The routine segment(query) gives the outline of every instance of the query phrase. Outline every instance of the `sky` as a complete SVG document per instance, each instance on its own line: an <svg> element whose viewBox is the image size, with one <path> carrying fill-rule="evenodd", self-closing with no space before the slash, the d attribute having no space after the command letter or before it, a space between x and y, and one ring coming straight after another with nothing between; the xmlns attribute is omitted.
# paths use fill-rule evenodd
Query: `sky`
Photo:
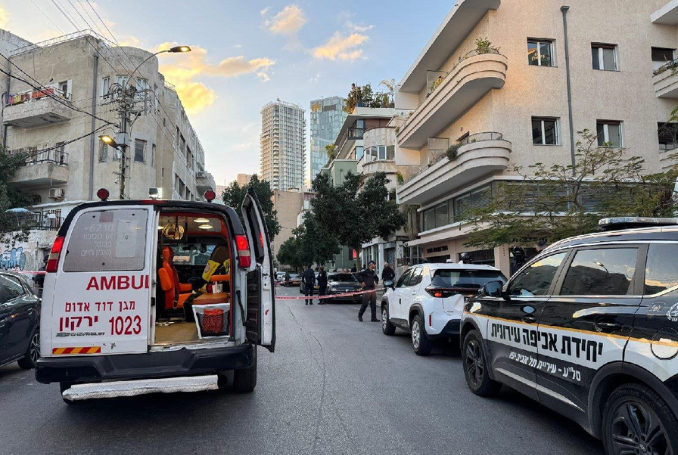
<svg viewBox="0 0 678 455"><path fill-rule="evenodd" d="M401 79L454 4L456 0L367 0L310 0L291 3L287 1L173 0L0 0L0 27L31 41L36 42L87 28L98 29L109 39L108 31L94 14L94 9L119 43L156 51L174 43L191 46L193 50L190 54L165 54L160 56L160 70L176 87L205 151L207 171L213 174L218 186L233 181L238 173L258 173L260 154L259 141L261 107L277 98L306 108L307 125L310 100L337 95L346 97L352 83L378 85L382 80ZM307 174L309 165L307 144Z"/></svg>

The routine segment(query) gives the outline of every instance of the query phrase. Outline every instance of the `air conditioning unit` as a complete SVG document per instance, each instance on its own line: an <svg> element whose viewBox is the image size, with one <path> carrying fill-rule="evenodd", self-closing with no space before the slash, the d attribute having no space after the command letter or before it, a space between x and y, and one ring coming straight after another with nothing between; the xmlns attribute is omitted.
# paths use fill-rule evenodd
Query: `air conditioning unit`
<svg viewBox="0 0 678 455"><path fill-rule="evenodd" d="M49 191L49 198L54 199L60 199L64 197L64 189L60 188L51 188Z"/></svg>

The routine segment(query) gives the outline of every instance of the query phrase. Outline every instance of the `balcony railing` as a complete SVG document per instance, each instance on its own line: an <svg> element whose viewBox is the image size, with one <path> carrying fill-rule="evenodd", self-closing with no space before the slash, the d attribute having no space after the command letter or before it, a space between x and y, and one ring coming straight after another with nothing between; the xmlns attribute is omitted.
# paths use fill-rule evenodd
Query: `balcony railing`
<svg viewBox="0 0 678 455"><path fill-rule="evenodd" d="M53 150L44 151L38 152L29 152L26 157L24 165L29 166L38 164L43 163L51 163L59 165L68 166L68 153L64 152L55 149Z"/></svg>
<svg viewBox="0 0 678 455"><path fill-rule="evenodd" d="M39 213L24 211L21 208L20 211L10 213L10 215L14 214L15 216L14 222L17 230L56 230L60 229L64 219L59 213L51 212L37 212Z"/></svg>
<svg viewBox="0 0 678 455"><path fill-rule="evenodd" d="M459 61L446 77L442 77L444 73L434 80L427 97L416 110L412 112L397 134L398 141L401 147L408 148L420 148L426 143L427 138L436 136L443 129L482 99L490 90L502 88L505 82L508 65L507 58L499 53L496 49L480 52L476 50L469 53Z"/></svg>
<svg viewBox="0 0 678 455"><path fill-rule="evenodd" d="M669 98L673 99L678 98L678 59L676 59L663 65L653 72L653 83L656 95L659 98Z"/></svg>
<svg viewBox="0 0 678 455"><path fill-rule="evenodd" d="M401 185L398 191L401 202L408 204L422 204L456 190L473 181L495 172L507 169L512 148L512 144L504 139L502 133L490 132L485 132L471 135L449 148L445 153L440 153L435 160L422 167L419 172L414 174Z"/></svg>

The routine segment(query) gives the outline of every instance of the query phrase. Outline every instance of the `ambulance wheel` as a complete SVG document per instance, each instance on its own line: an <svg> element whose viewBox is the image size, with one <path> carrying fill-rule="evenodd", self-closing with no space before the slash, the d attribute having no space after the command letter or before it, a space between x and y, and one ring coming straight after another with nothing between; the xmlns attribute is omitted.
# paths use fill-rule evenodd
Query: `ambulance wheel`
<svg viewBox="0 0 678 455"><path fill-rule="evenodd" d="M254 391L257 381L257 355L256 348L255 346L254 351L253 363L249 368L236 370L234 371L233 390L237 393L250 393Z"/></svg>

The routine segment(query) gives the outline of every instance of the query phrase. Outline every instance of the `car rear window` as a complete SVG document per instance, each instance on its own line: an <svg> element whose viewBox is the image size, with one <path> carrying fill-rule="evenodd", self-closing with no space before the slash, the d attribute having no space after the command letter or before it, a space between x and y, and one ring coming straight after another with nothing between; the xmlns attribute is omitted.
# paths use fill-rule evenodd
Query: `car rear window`
<svg viewBox="0 0 678 455"><path fill-rule="evenodd" d="M335 275L330 275L328 278L329 281L346 282L353 282L357 281L355 277L351 274L333 274Z"/></svg>
<svg viewBox="0 0 678 455"><path fill-rule="evenodd" d="M145 257L147 214L147 210L121 209L119 210L104 210L85 213L78 218L72 229L65 256L63 270L67 272L108 271L139 271L144 269Z"/></svg>
<svg viewBox="0 0 678 455"><path fill-rule="evenodd" d="M444 288L462 288L479 289L488 282L499 280L503 282L506 280L500 271L482 270L450 270L440 269L435 271L432 280L432 286Z"/></svg>

